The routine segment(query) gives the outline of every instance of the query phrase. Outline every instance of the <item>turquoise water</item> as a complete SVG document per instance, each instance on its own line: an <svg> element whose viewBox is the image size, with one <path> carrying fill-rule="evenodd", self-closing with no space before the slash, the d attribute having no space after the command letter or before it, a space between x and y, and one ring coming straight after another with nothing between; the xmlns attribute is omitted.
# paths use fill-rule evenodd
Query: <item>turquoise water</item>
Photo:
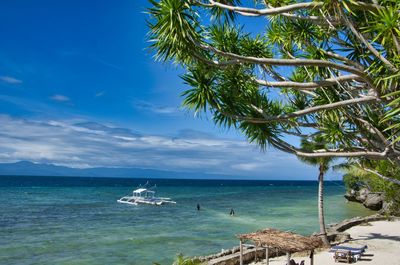
<svg viewBox="0 0 400 265"><path fill-rule="evenodd" d="M141 205L133 206L116 203L118 198L129 193L141 181L124 179L46 178L30 177L0 177L0 264L135 264L144 265L156 262L170 265L178 252L187 255L203 255L229 248L238 244L235 234L271 227L308 234L318 230L317 209L317 182L237 181L214 181L152 180L158 187L157 195L173 198L178 204L158 207ZM325 195L327 224L358 215L367 215L372 213L356 204L346 203L343 197L344 187L340 182L327 183ZM233 207L235 211L235 216L229 216L229 211ZM195 210L198 202L201 206L201 211Z"/></svg>

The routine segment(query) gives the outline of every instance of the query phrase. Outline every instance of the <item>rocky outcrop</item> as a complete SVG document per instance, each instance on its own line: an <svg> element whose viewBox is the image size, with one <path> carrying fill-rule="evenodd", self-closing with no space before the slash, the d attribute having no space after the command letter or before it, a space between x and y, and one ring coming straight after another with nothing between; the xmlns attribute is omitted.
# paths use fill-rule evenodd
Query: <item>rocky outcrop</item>
<svg viewBox="0 0 400 265"><path fill-rule="evenodd" d="M370 192L368 189L364 188L362 189L360 189L356 197L356 200L360 202L364 202L367 198L369 196Z"/></svg>
<svg viewBox="0 0 400 265"><path fill-rule="evenodd" d="M377 211L381 210L384 203L384 197L383 193L375 192L370 192L368 189L364 188L358 191L352 190L348 191L344 196L348 201L352 201L361 203L367 208Z"/></svg>
<svg viewBox="0 0 400 265"><path fill-rule="evenodd" d="M386 214L399 215L398 213L396 214L397 213L392 213L393 202L388 202L384 201L382 205L382 209L380 211L381 214Z"/></svg>
<svg viewBox="0 0 400 265"><path fill-rule="evenodd" d="M382 193L369 193L363 203L364 206L372 210L376 210L377 211L382 209L383 201L384 201L384 197Z"/></svg>
<svg viewBox="0 0 400 265"><path fill-rule="evenodd" d="M357 197L357 195L356 191L352 189L352 190L345 192L347 193L343 196L349 201L360 202L357 199L356 195Z"/></svg>

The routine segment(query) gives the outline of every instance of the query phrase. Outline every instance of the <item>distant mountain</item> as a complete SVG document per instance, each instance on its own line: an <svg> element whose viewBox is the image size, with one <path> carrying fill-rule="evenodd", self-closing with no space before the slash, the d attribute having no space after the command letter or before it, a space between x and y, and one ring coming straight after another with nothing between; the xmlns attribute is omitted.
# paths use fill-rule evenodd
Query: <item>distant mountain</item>
<svg viewBox="0 0 400 265"><path fill-rule="evenodd" d="M222 175L187 172L180 172L156 170L152 169L128 168L108 168L104 167L82 169L72 168L61 166L57 166L49 164L38 164L26 161L21 161L14 163L0 163L0 175L17 176L68 176L75 177L73 176L90 177L113 177L144 178L171 178L194 179L241 179L244 177Z"/></svg>

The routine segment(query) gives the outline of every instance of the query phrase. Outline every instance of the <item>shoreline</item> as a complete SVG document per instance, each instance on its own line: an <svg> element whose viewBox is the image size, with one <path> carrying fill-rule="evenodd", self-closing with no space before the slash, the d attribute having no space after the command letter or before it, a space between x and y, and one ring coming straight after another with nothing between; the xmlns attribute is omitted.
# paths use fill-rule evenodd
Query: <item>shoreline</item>
<svg viewBox="0 0 400 265"><path fill-rule="evenodd" d="M394 235L399 237L398 248L400 250L400 217L392 216L386 216L378 213L364 217L356 217L344 220L337 223L329 224L327 228L328 237L332 245L347 243L351 244L354 239L353 236L359 236L358 233L353 232L359 230L356 228L367 226L372 223L379 222L386 223L395 222L399 235ZM237 246L219 253L211 254L206 256L192 257L193 259L197 259L204 263L216 265L229 264L236 264L237 256L240 248ZM323 256L323 262L317 262L314 264L327 264L330 258L334 262L331 257L327 258L328 250L324 249L316 250L316 256ZM274 264L273 260L285 262L284 253L275 253L275 255L270 256L270 263ZM292 256L298 258L302 256L308 265L306 257L308 255L301 255L301 253L296 253ZM252 253L251 259L255 260L255 251L250 248L248 250L249 254ZM265 250L259 249L256 256L263 257ZM261 259L261 261L248 264L260 265L264 264L264 260ZM386 263L367 263L371 265L376 264L382 265Z"/></svg>

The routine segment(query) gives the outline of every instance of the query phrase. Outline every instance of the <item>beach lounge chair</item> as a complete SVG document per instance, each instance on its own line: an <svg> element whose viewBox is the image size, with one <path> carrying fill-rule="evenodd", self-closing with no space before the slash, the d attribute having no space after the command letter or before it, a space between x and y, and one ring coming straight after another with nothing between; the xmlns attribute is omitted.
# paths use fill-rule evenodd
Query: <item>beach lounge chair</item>
<svg viewBox="0 0 400 265"><path fill-rule="evenodd" d="M339 246L333 246L330 250L331 254L332 253L335 260L335 262L342 261L349 263L353 261L356 261L361 258L362 255L368 247L366 245L358 248L356 247L341 246L337 245Z"/></svg>
<svg viewBox="0 0 400 265"><path fill-rule="evenodd" d="M369 246L365 245L361 247L353 247L337 245L338 246L335 246L331 247L330 253L331 252L335 252L337 250L348 250L352 252L359 252L364 253L365 251L368 247Z"/></svg>
<svg viewBox="0 0 400 265"><path fill-rule="evenodd" d="M334 258L335 262L344 262L351 263L353 260L353 258L351 254L351 251L345 250L336 250L334 253Z"/></svg>

